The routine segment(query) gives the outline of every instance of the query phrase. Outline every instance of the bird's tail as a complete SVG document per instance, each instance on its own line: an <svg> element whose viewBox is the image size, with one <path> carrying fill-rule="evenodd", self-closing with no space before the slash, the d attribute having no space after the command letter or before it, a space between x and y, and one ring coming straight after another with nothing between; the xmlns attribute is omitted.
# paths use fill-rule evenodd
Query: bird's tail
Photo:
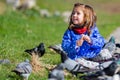
<svg viewBox="0 0 120 80"><path fill-rule="evenodd" d="M17 74L19 75L23 72L20 71L23 71L19 69L15 69L10 72L13 72Z"/></svg>
<svg viewBox="0 0 120 80"><path fill-rule="evenodd" d="M115 40L114 36L110 36L112 37L109 39L109 42L111 42L115 44Z"/></svg>
<svg viewBox="0 0 120 80"><path fill-rule="evenodd" d="M32 54L33 50L27 49L23 51L27 53L28 53L31 55L32 55L31 52Z"/></svg>
<svg viewBox="0 0 120 80"><path fill-rule="evenodd" d="M113 54L115 52L116 48L115 39L113 35L106 44L105 44L103 48L106 49L108 49L111 54Z"/></svg>
<svg viewBox="0 0 120 80"><path fill-rule="evenodd" d="M61 44L57 44L59 45L50 45L48 48L53 51L54 51L59 54L63 53L63 49L61 48Z"/></svg>

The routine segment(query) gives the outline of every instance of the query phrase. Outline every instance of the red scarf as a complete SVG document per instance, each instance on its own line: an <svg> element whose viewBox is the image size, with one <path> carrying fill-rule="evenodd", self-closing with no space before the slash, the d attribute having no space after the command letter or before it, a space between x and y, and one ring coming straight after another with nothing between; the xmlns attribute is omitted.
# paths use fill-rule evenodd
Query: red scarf
<svg viewBox="0 0 120 80"><path fill-rule="evenodd" d="M81 28L73 28L73 31L77 33L78 34L82 34L86 32L87 30L87 28L85 27Z"/></svg>

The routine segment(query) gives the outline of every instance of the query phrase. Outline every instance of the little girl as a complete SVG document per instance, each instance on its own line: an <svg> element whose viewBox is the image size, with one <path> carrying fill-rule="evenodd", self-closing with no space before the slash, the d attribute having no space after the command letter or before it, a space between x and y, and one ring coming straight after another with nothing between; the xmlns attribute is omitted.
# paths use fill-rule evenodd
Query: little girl
<svg viewBox="0 0 120 80"><path fill-rule="evenodd" d="M75 3L70 17L70 20L68 28L65 32L63 36L62 43L62 49L67 53L68 57L78 62L82 65L89 68L96 69L96 68L98 69L100 65L98 62L94 62L87 59L93 58L97 56L101 53L103 47L105 43L105 39L103 38L99 32L97 27L96 24L96 18L97 18L95 13L93 9L93 8L88 5L83 4L79 3ZM109 50L104 56L112 57L110 53L109 54ZM102 58L102 55L101 56Z"/></svg>

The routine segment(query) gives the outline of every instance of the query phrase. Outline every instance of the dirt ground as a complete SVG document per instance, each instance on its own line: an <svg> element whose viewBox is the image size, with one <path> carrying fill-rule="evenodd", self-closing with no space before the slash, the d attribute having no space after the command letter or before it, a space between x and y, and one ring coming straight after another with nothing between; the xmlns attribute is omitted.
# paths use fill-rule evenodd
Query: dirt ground
<svg viewBox="0 0 120 80"><path fill-rule="evenodd" d="M112 13L120 13L120 3L105 3L107 4L102 4L100 5L101 9L107 12Z"/></svg>

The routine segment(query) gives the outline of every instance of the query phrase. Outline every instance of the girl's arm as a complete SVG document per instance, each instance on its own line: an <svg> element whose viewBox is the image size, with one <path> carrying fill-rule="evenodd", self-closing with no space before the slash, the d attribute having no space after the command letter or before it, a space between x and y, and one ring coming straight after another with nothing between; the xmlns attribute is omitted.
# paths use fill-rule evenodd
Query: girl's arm
<svg viewBox="0 0 120 80"><path fill-rule="evenodd" d="M103 47L105 43L105 39L104 39L102 35L101 37L101 34L99 32L97 27L95 27L92 32L90 36L91 42L91 47L94 48L102 48Z"/></svg>
<svg viewBox="0 0 120 80"><path fill-rule="evenodd" d="M77 52L76 48L77 48L76 44L76 40L72 40L71 36L72 38L71 31L69 29L67 30L66 31L63 36L62 45L63 50L67 53L69 57L73 57L74 58L76 54L76 50Z"/></svg>

